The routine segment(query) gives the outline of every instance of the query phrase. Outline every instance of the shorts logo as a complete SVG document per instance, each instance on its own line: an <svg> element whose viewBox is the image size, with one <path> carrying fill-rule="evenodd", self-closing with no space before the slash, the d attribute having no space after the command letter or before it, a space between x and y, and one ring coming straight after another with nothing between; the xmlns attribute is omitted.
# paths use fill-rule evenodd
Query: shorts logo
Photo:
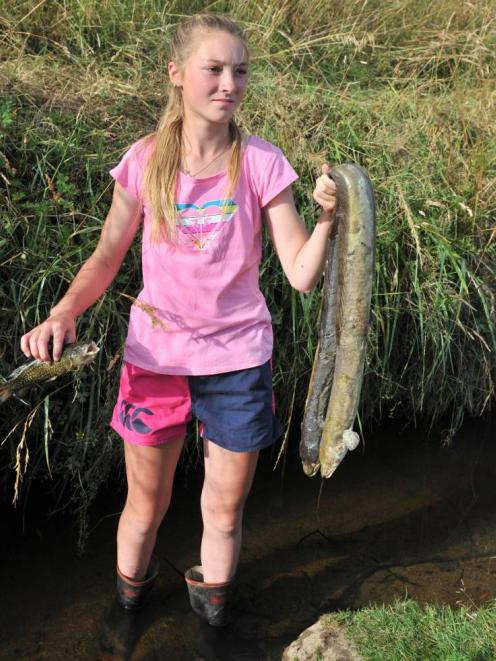
<svg viewBox="0 0 496 661"><path fill-rule="evenodd" d="M142 408L136 408L134 404L129 403L125 400L121 400L121 409L119 415L120 422L130 430L143 434L149 433L153 430L145 424L138 416L141 412L148 415L153 415L153 412L149 409L141 407Z"/></svg>

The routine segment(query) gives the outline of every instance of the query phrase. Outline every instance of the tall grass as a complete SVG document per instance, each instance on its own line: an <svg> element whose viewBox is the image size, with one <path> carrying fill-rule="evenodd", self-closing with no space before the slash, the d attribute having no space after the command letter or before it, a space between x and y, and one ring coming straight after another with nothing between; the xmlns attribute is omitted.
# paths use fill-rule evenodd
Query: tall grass
<svg viewBox="0 0 496 661"><path fill-rule="evenodd" d="M394 0L390 2L284 0L278 3L135 0L27 1L15 3L0 0L0 297L0 372L7 373L23 359L18 348L20 335L44 318L95 245L110 199L111 182L107 172L130 142L153 129L165 99L167 44L174 25L183 15L202 10L230 11L245 27L254 54L250 90L238 117L245 130L279 144L301 176L294 189L300 213L310 228L316 218L310 193L322 162L356 161L367 168L375 187L378 217L378 244L369 347L361 408L362 422L399 414L433 421L450 412L449 437L467 414L479 415L494 402L496 365L495 306L496 207L495 76L495 13L492 1L475 2ZM79 335L97 340L102 348L95 366L73 380L68 379L31 396L27 406L12 400L3 406L0 435L5 440L3 466L11 465L24 428L31 453L31 475L47 476L47 456L58 486L69 479L81 502L89 503L120 454L120 444L105 426L113 403L130 297L140 289L139 250L136 244L107 294L80 322ZM301 412L315 344L321 290L303 296L291 290L268 246L262 266L262 285L273 315L276 338L274 377L281 414L285 421ZM1 483L10 492L12 484L5 471ZM25 423L39 400L45 401Z"/></svg>

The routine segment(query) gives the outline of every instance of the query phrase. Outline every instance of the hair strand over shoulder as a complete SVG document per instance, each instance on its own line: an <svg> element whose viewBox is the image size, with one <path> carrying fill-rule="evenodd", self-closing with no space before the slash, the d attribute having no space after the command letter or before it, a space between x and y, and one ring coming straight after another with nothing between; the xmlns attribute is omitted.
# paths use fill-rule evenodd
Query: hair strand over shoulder
<svg viewBox="0 0 496 661"><path fill-rule="evenodd" d="M153 146L145 170L143 183L145 196L151 208L152 214L152 240L158 241L165 236L171 240L175 238L178 214L176 207L176 195L178 174L181 162L183 118L183 105L182 94L179 88L170 85L168 101L156 131L145 138L145 143L150 144L153 140ZM177 27L170 46L169 60L174 62L180 68L194 50L196 43L194 38L198 32L213 31L223 31L241 39L248 53L245 37L240 27L227 16L214 14L196 14L181 22ZM231 142L228 166L228 184L225 197L229 198L234 192L241 172L242 156L242 133L233 118L229 124L229 135Z"/></svg>

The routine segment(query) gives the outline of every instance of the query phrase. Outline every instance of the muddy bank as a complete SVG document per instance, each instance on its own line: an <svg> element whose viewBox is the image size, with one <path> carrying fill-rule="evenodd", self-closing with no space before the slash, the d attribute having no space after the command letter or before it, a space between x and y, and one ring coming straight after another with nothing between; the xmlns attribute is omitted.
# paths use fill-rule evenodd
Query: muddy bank
<svg viewBox="0 0 496 661"><path fill-rule="evenodd" d="M262 459L245 515L245 531L239 574L240 595L233 625L221 635L204 629L190 612L181 573L197 561L201 529L199 506L201 473L178 473L171 509L159 535L157 550L163 569L149 609L134 624L130 636L133 658L140 661L209 659L280 660L284 648L323 613L343 608L358 608L371 602L386 603L407 595L421 602L480 604L496 595L496 528L494 484L496 473L495 425L481 420L466 424L450 448L441 447L438 435L390 424L367 436L366 446L348 457L331 480L324 483L317 512L321 480L305 478L298 462L295 443L287 461L283 477L279 467L274 474L269 450ZM102 519L90 538L84 558L76 557L76 535L65 517L55 517L22 536L3 537L0 659L99 659L98 638L112 605L115 531L123 493L100 502L93 520Z"/></svg>

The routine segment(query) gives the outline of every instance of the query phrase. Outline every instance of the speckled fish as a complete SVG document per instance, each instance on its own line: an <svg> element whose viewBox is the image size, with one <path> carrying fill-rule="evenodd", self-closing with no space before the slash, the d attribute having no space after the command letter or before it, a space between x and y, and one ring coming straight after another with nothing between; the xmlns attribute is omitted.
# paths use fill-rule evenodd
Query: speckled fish
<svg viewBox="0 0 496 661"><path fill-rule="evenodd" d="M10 396L19 392L33 385L56 378L71 371L75 371L94 360L99 349L93 341L89 343L77 343L66 346L59 361L47 363L36 360L32 360L22 365L13 371L4 381L0 383L0 404L6 401Z"/></svg>
<svg viewBox="0 0 496 661"><path fill-rule="evenodd" d="M319 343L314 362L307 399L300 450L304 470L307 475L313 475L320 469L321 475L327 478L332 475L348 450L354 449L359 444L359 437L353 429L359 403L365 359L367 334L369 322L375 247L375 207L372 185L364 169L351 163L334 167L329 173L337 188L337 206L336 210L337 236L330 241L328 267L324 288Z"/></svg>

